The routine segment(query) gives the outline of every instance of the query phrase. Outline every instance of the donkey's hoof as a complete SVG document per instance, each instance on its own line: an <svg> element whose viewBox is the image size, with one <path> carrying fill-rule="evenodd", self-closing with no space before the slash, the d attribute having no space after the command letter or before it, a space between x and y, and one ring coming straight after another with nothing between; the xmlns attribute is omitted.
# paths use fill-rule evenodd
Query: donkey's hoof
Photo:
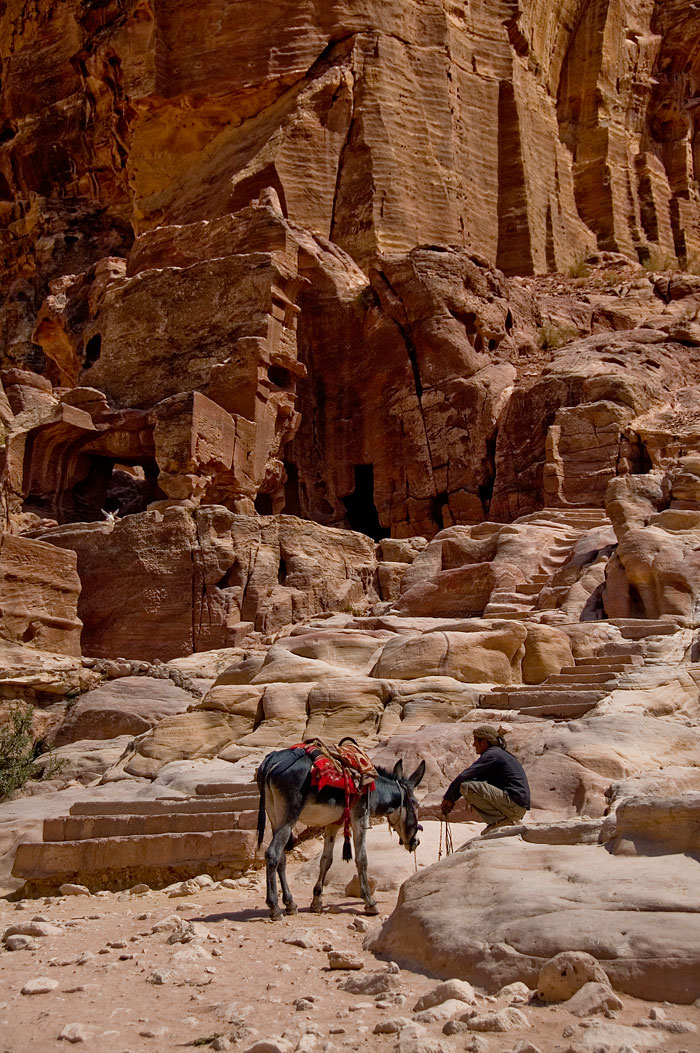
<svg viewBox="0 0 700 1053"><path fill-rule="evenodd" d="M270 911L270 920L275 921L280 921L283 917L283 912L279 908Z"/></svg>
<svg viewBox="0 0 700 1053"><path fill-rule="evenodd" d="M323 914L323 905L321 902L317 902L313 901L310 907L310 912L317 914Z"/></svg>
<svg viewBox="0 0 700 1053"><path fill-rule="evenodd" d="M380 912L378 905L375 902L370 904L366 904L364 910L364 914L375 916L379 914Z"/></svg>
<svg viewBox="0 0 700 1053"><path fill-rule="evenodd" d="M298 908L296 904L292 902L285 906L285 911L287 915L293 915L298 913Z"/></svg>

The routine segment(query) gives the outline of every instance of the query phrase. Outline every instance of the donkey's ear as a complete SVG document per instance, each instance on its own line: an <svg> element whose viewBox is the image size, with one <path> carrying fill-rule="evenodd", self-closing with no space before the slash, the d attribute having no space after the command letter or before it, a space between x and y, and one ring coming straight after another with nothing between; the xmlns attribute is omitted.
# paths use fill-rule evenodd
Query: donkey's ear
<svg viewBox="0 0 700 1053"><path fill-rule="evenodd" d="M403 779L403 764L400 758L395 765L392 773L392 777L396 780Z"/></svg>
<svg viewBox="0 0 700 1053"><path fill-rule="evenodd" d="M407 778L407 782L412 789L415 789L421 782L424 776L426 768L426 761L423 759L412 774Z"/></svg>

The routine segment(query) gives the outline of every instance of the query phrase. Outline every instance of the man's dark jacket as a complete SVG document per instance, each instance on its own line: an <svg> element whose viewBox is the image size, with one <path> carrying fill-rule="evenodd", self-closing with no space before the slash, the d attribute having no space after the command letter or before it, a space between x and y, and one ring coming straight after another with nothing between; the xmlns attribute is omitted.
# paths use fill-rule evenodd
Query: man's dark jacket
<svg viewBox="0 0 700 1053"><path fill-rule="evenodd" d="M526 775L519 761L511 754L498 746L490 745L472 765L458 775L451 783L443 797L454 804L460 795L459 787L463 781L483 781L506 792L515 803L527 809L530 809L530 791Z"/></svg>

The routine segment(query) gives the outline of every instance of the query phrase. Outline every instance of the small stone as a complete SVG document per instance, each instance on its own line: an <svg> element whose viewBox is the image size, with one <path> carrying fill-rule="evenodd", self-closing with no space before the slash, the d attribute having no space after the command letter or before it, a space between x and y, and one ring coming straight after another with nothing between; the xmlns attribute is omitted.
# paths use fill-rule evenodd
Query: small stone
<svg viewBox="0 0 700 1053"><path fill-rule="evenodd" d="M654 1007L650 1008L649 1017L652 1020L664 1020L666 1017L666 1013L664 1009L660 1007Z"/></svg>
<svg viewBox="0 0 700 1053"><path fill-rule="evenodd" d="M127 947L127 942L124 940L119 940L115 941L108 941L107 947L114 949L123 949Z"/></svg>
<svg viewBox="0 0 700 1053"><path fill-rule="evenodd" d="M364 964L362 960L352 953L332 950L328 954L329 967L333 970L360 970L364 968Z"/></svg>
<svg viewBox="0 0 700 1053"><path fill-rule="evenodd" d="M531 992L527 985L522 982L514 982L503 987L498 993L496 997L499 999L504 999L514 1003L521 1004L525 1003L529 1000Z"/></svg>
<svg viewBox="0 0 700 1053"><path fill-rule="evenodd" d="M177 914L172 914L156 923L151 927L151 933L156 934L168 931L170 932L178 930L183 924L183 919Z"/></svg>
<svg viewBox="0 0 700 1053"><path fill-rule="evenodd" d="M147 982L157 986L162 985L168 982L172 979L173 975L172 971L165 969L157 969L148 976Z"/></svg>
<svg viewBox="0 0 700 1053"><path fill-rule="evenodd" d="M35 918L32 921L9 926L3 933L3 942L11 935L20 935L31 936L41 938L62 934L63 930L57 926L50 923L44 919Z"/></svg>
<svg viewBox="0 0 700 1053"><path fill-rule="evenodd" d="M209 874L201 874L192 879L192 880L200 889L211 888L217 884Z"/></svg>
<svg viewBox="0 0 700 1053"><path fill-rule="evenodd" d="M462 1020L451 1020L446 1023L442 1029L444 1034L449 1036L456 1034L467 1033L469 1032L468 1023Z"/></svg>
<svg viewBox="0 0 700 1053"><path fill-rule="evenodd" d="M165 1026L155 1028L145 1029L139 1032L139 1037L152 1038L158 1038L163 1036L169 1032L169 1028Z"/></svg>
<svg viewBox="0 0 700 1053"><path fill-rule="evenodd" d="M593 1015L607 1011L615 1011L623 1008L623 1003L607 984L592 982L584 984L568 1001L565 1007L576 1016L581 1017Z"/></svg>
<svg viewBox="0 0 700 1053"><path fill-rule="evenodd" d="M431 1024L445 1021L456 1017L464 1008L464 1003L457 1000L452 999L435 1006L431 1007L416 1014L415 1019L418 1023L425 1024Z"/></svg>
<svg viewBox="0 0 700 1053"><path fill-rule="evenodd" d="M670 1033L683 1034L696 1033L697 1027L694 1023L687 1021L666 1020L652 1021L648 1026L658 1030L662 1030Z"/></svg>
<svg viewBox="0 0 700 1053"><path fill-rule="evenodd" d="M142 882L137 884L129 889L129 895L141 895L147 893L151 891L151 887L147 884Z"/></svg>
<svg viewBox="0 0 700 1053"><path fill-rule="evenodd" d="M594 957L586 952L574 951L566 951L558 954L544 964L539 972L537 988L540 999L546 1002L555 1002L566 1001L588 982L609 984L608 978L602 967Z"/></svg>
<svg viewBox="0 0 700 1053"><path fill-rule="evenodd" d="M5 946L8 951L31 950L35 950L39 945L37 940L31 936L23 935L11 935L5 939Z"/></svg>
<svg viewBox="0 0 700 1053"><path fill-rule="evenodd" d="M365 919L360 917L356 917L351 924L351 927L355 929L360 932L364 933L368 931L370 927L369 922Z"/></svg>
<svg viewBox="0 0 700 1053"><path fill-rule="evenodd" d="M540 1049L532 1043L526 1040L522 1040L516 1044L516 1046L508 1053L543 1053ZM576 1032L571 1027L571 1036ZM568 1035L563 1037L569 1037Z"/></svg>
<svg viewBox="0 0 700 1053"><path fill-rule="evenodd" d="M279 1037L280 1038L258 1040L245 1050L245 1053L292 1053L294 1046L290 1041L285 1038Z"/></svg>
<svg viewBox="0 0 700 1053"><path fill-rule="evenodd" d="M217 1037L211 1044L211 1050L222 1051L232 1049L232 1044L229 1038L223 1035Z"/></svg>
<svg viewBox="0 0 700 1053"><path fill-rule="evenodd" d="M93 952L89 951L84 951L76 960L76 965L81 966L86 964L92 960L95 956Z"/></svg>
<svg viewBox="0 0 700 1053"><path fill-rule="evenodd" d="M64 883L59 887L59 891L62 896L91 896L90 890L84 885L68 883Z"/></svg>
<svg viewBox="0 0 700 1053"><path fill-rule="evenodd" d="M382 994L397 991L401 985L400 977L387 971L377 971L368 973L363 976L351 977L341 983L338 989L355 994L371 995Z"/></svg>
<svg viewBox="0 0 700 1053"><path fill-rule="evenodd" d="M287 945L298 947L305 949L312 949L315 945L314 937L308 934L300 933L300 934L285 938L281 941Z"/></svg>
<svg viewBox="0 0 700 1053"><path fill-rule="evenodd" d="M411 1019L404 1017L398 1017L378 1022L373 1029L373 1034L391 1034L398 1033L404 1028L411 1024Z"/></svg>
<svg viewBox="0 0 700 1053"><path fill-rule="evenodd" d="M520 1009L509 1007L498 1011L490 1013L473 1015L467 1018L469 1030L484 1032L504 1032L517 1029L525 1029L529 1027L529 1019ZM464 1014L460 1019L465 1020Z"/></svg>
<svg viewBox="0 0 700 1053"><path fill-rule="evenodd" d="M78 1023L72 1023L64 1026L58 1037L58 1041L67 1041L73 1043L80 1043L90 1041L92 1037L92 1032L82 1024Z"/></svg>
<svg viewBox="0 0 700 1053"><path fill-rule="evenodd" d="M475 993L473 988L468 982L457 979L453 979L440 983L418 999L413 1008L413 1012L422 1012L449 1000L456 1000L463 1003L471 1004L475 1003Z"/></svg>
<svg viewBox="0 0 700 1053"><path fill-rule="evenodd" d="M58 987L58 981L48 978L40 977L29 981L22 987L21 992L24 995L33 995L49 993Z"/></svg>
<svg viewBox="0 0 700 1053"><path fill-rule="evenodd" d="M310 1010L314 1008L313 1002L307 998L298 998L293 1003L296 1011L306 1011Z"/></svg>
<svg viewBox="0 0 700 1053"><path fill-rule="evenodd" d="M562 1037L566 1038L571 1037L575 1034L575 1029L572 1025L567 1025L562 1032Z"/></svg>

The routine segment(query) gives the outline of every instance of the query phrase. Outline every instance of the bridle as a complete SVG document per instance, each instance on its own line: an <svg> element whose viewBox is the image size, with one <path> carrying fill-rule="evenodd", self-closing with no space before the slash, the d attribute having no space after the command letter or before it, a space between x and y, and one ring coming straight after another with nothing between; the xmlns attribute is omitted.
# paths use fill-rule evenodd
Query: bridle
<svg viewBox="0 0 700 1053"><path fill-rule="evenodd" d="M387 820L391 828L396 832L399 839L399 843L414 853L417 846L416 834L424 828L417 822L417 814L414 799L402 782L397 779L397 783L400 793L400 803L394 814L398 817L392 822L391 814L387 815ZM404 836L406 829L413 827L413 832L406 843ZM404 834L400 831L403 825ZM413 841L414 847L410 847Z"/></svg>

